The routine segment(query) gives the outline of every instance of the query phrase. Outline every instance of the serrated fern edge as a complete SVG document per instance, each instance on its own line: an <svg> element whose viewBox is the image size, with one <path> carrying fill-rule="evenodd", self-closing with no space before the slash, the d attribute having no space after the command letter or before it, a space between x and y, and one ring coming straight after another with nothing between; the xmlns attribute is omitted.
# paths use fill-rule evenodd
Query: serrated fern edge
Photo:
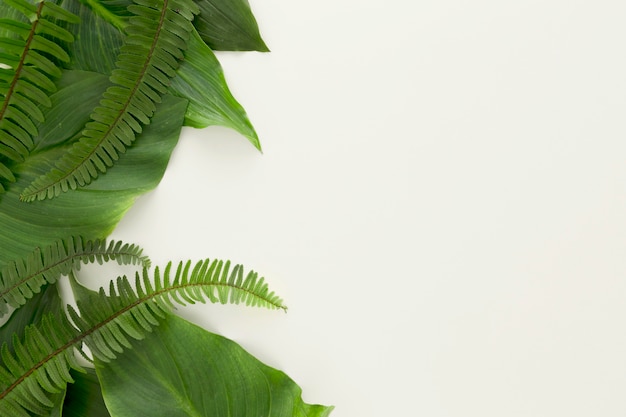
<svg viewBox="0 0 626 417"><path fill-rule="evenodd" d="M193 0L135 0L127 9L133 14L125 28L127 34L116 63L116 68L111 75L110 79L114 85L105 91L99 105L91 114L91 121L86 124L81 137L50 171L35 179L19 196L22 201L31 201L56 197L62 193L88 184L111 167L134 141L144 126L149 123L163 95L167 93L170 81L175 76L193 26L191 22L199 10Z"/></svg>
<svg viewBox="0 0 626 417"><path fill-rule="evenodd" d="M14 34L16 38L0 38L0 47L2 67L0 72L0 154L2 159L0 163L0 177L2 181L14 182L16 179L8 164L23 161L28 155L34 144L33 139L37 134L36 124L44 121L44 116L39 106L50 107L49 95L56 90L54 79L59 77L61 73L60 68L48 57L53 56L58 60L67 62L69 57L65 49L61 46L60 41L73 42L72 34L58 25L57 20L69 23L79 21L77 16L48 1L42 1L32 4L24 0L5 0L6 4L21 13L31 24L6 18L0 19L0 26ZM0 192L4 192L5 186L0 182Z"/></svg>
<svg viewBox="0 0 626 417"><path fill-rule="evenodd" d="M69 274L73 270L77 270L84 264L96 262L101 263L114 259L118 264L150 266L150 261L148 257L143 255L143 250L136 245L113 240L85 240L79 236L73 236L53 243L43 248L37 248L23 258L11 261L0 270L0 317L8 312L8 307L20 307L46 284L51 284L57 281L60 276Z"/></svg>
<svg viewBox="0 0 626 417"><path fill-rule="evenodd" d="M229 262L206 260L197 263L191 269L191 262L179 263L172 280L170 262L162 275L157 267L154 273L154 281L150 281L148 271L145 267L142 274L136 273L134 290L126 277L121 277L111 283L108 295L102 287L97 294L89 292L88 297L77 301L78 311L68 306L69 321L64 315L59 322L47 316L38 326L28 326L24 342L14 341L15 353L11 353L5 344L0 351L4 364L0 369L0 415L29 416L28 412L44 415L51 406L48 393L60 392L72 379L68 369L82 369L74 357L75 349L88 359L83 346L88 347L94 357L104 361L115 359L116 355L131 346L128 337L140 340L156 326L174 307L174 302L181 305L198 302L242 303L276 309L287 310L281 299L269 290L265 281L252 271L244 277L242 265L235 265L231 270Z"/></svg>

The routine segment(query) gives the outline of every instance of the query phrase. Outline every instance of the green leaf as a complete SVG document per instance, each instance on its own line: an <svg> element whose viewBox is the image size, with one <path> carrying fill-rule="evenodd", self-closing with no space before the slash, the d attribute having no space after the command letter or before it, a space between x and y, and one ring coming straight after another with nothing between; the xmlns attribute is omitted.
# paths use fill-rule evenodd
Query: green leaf
<svg viewBox="0 0 626 417"><path fill-rule="evenodd" d="M0 229L6 231L0 235L0 266L13 259L21 258L38 246L46 245L69 235L79 235L87 239L95 239L107 236L138 196L154 188L161 179L172 151L179 138L183 118L187 104L186 100L170 96L166 96L156 112L151 125L146 128L135 145L119 158L118 167L111 170L98 181L76 192L66 193L58 199L41 202L25 203L19 200L19 191L37 176L42 174L65 150L65 146L53 146L31 154L27 160L16 168L19 178L0 199ZM80 105L80 92L76 92L79 101L68 102L61 114L91 110ZM53 126L62 121L68 133L81 129L71 124L81 120L53 119L48 118L46 124ZM41 126L40 131L51 130Z"/></svg>
<svg viewBox="0 0 626 417"><path fill-rule="evenodd" d="M178 76L172 80L170 93L189 99L189 105L185 118L185 125L200 128L212 125L220 125L232 128L247 138L260 151L261 146L256 133L243 108L234 98L228 88L221 65L211 50L200 38L197 32L193 31L188 43L189 47L185 54L185 59L178 70Z"/></svg>
<svg viewBox="0 0 626 417"><path fill-rule="evenodd" d="M89 121L90 110L97 106L101 95L111 84L107 76L94 72L73 70L64 72L58 83L59 90L50 97L52 104L51 109L45 113L50 122L38 125L39 135L36 139L34 153L39 152L53 146L61 145L65 142L79 135L85 123ZM80 97L80 105L78 105L77 97ZM75 111L67 111L73 107Z"/></svg>
<svg viewBox="0 0 626 417"><path fill-rule="evenodd" d="M239 51L249 51L254 50L264 52L269 50L260 35L257 22L251 10L247 0L199 0L200 13L194 23L202 39L214 50Z"/></svg>
<svg viewBox="0 0 626 417"><path fill-rule="evenodd" d="M76 339L88 346L93 356L101 360L111 360L129 344L129 338L142 339L166 314L174 308L174 303L184 305L199 302L227 303L287 310L279 296L270 291L263 278L253 271L248 272L244 279L243 266L237 265L233 266L227 261L205 259L194 264L180 262L173 273L172 263L168 263L162 274L158 266L154 272L154 280L150 280L147 268L143 269L143 274L136 274L134 287L126 277L118 277L116 282L111 281L108 295L102 287L98 293L86 292L73 284L78 289L76 303L80 313L68 306L68 311L73 323L80 329L81 335Z"/></svg>
<svg viewBox="0 0 626 417"><path fill-rule="evenodd" d="M30 19L30 24L4 17L0 22L3 29L14 35L4 38L0 36L0 48L4 65L0 79L0 146L3 150L0 160L0 179L12 182L16 180L12 167L13 163L23 161L28 155L34 144L33 138L38 132L33 122L41 120L41 111L30 112L30 109L51 104L48 94L56 90L53 78L60 75L60 70L49 60L40 54L53 56L59 61L68 62L70 58L61 43L71 43L73 36L59 25L79 21L76 16L45 1L41 1L34 5L24 0L4 0L6 4L23 13L22 17ZM0 192L6 187L1 185Z"/></svg>
<svg viewBox="0 0 626 417"><path fill-rule="evenodd" d="M105 240L85 241L78 236L57 241L50 245L38 248L23 258L11 261L4 268L0 269L0 316L7 312L9 306L17 308L24 304L45 285L55 283L62 275L66 275L81 268L81 263L97 262L101 264L110 260L115 260L120 264L140 264L144 267L149 266L150 262L148 258L142 255L142 249L132 244L124 244L119 241L111 241L107 244Z"/></svg>
<svg viewBox="0 0 626 417"><path fill-rule="evenodd" d="M6 343L11 351L12 350L13 338L15 334L19 339L23 339L24 335L24 330L26 326L34 323L39 323L44 315L51 313L57 315L63 314L63 305L56 286L46 286L42 291L29 300L27 304L15 311L0 329L0 346Z"/></svg>
<svg viewBox="0 0 626 417"><path fill-rule="evenodd" d="M63 413L63 405L65 401L66 394L66 390L64 390L57 394L52 395L51 400L54 404L52 409L48 417L62 417Z"/></svg>
<svg viewBox="0 0 626 417"><path fill-rule="evenodd" d="M79 16L82 24L74 26L73 31L76 40L67 48L73 58L69 64L69 68L77 70L92 71L107 75L115 68L115 60L123 41L123 34L100 15L94 12L88 7L77 0L65 0L63 5L67 10Z"/></svg>
<svg viewBox="0 0 626 417"><path fill-rule="evenodd" d="M135 15L130 18L124 43L117 58L116 67L109 78L115 85L108 88L103 95L99 105L93 111L79 139L55 164L47 173L35 179L24 191L21 196L24 201L42 200L46 198L58 197L61 193L87 185L111 167L134 141L136 137L150 121L156 107L168 89L170 77L175 75L179 59L183 59L183 51L187 47L185 39L193 28L191 21L199 9L192 0L157 0L153 2L136 1L127 9Z"/></svg>
<svg viewBox="0 0 626 417"><path fill-rule="evenodd" d="M94 369L90 368L86 368L84 373L73 371L71 373L75 381L74 383L67 386L67 392L65 398L65 402L63 405L63 417L110 417L102 396L100 384Z"/></svg>
<svg viewBox="0 0 626 417"><path fill-rule="evenodd" d="M176 316L172 316L143 340L133 342L134 349L127 350L114 361L107 363L96 361L96 370L102 385L104 401L114 417L150 417L157 416L180 417L201 417L219 416L242 417L324 417L329 415L332 407L305 404L301 397L301 389L285 374L260 362L234 342L206 331Z"/></svg>
<svg viewBox="0 0 626 417"><path fill-rule="evenodd" d="M178 76L171 81L170 93L190 101L185 118L185 125L197 128L219 125L234 129L250 140L256 148L260 149L259 139L244 109L232 95L226 83L222 67L214 54L194 30L188 41L188 48L185 52L185 59L177 70ZM115 67L115 58L122 44L123 38L121 32L104 19L76 0L68 0L67 9L80 16L84 23L78 26L76 39L70 46L70 52L77 58L71 62L72 68L93 71L108 75ZM98 3L106 9L106 16L120 12L113 2Z"/></svg>
<svg viewBox="0 0 626 417"><path fill-rule="evenodd" d="M19 309L15 311L7 321L0 329L0 346L6 344L10 351L13 351L13 342L16 336L20 340L24 338L25 328L29 325L36 323L40 323L43 316L47 314L52 314L57 316L64 315L63 304L58 292L58 288L53 285L48 285L32 298L24 305ZM57 394L51 395L51 399L54 405L49 416L50 417L61 417L61 410L65 395L65 391L62 391Z"/></svg>
<svg viewBox="0 0 626 417"><path fill-rule="evenodd" d="M82 370L74 355L75 348L87 359L84 347L88 348L94 358L103 361L114 360L124 349L132 347L131 339L140 340L164 319L176 303L183 304L208 301L262 306L270 308L285 308L280 300L254 272L249 272L244 280L241 266L229 267L229 262L205 260L197 263L191 269L191 263L180 263L172 277L170 262L162 275L157 268L154 273L154 282L150 281L146 267L141 276L137 272L134 289L126 277L118 277L117 282L111 281L108 295L102 287L97 293L83 289L78 292L76 302L80 314L72 306L67 306L69 318L64 315L45 315L37 325L28 325L23 338L13 337L13 352L6 343L0 350L0 355L4 365L0 369L0 415L24 416L28 411L42 416L55 406L51 395L64 392L67 384L75 382L69 369ZM74 288L80 287L70 273Z"/></svg>

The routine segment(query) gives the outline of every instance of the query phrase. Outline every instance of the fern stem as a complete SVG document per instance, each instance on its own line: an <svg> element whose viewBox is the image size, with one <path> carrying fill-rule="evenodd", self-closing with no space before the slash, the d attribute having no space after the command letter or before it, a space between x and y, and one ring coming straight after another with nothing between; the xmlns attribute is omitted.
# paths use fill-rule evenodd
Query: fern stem
<svg viewBox="0 0 626 417"><path fill-rule="evenodd" d="M162 32L166 13L168 9L169 0L164 0L163 5L155 33L148 53L138 77L135 81L132 87L128 98L116 116L114 120L110 122L108 128L104 133L100 141L85 155L81 158L81 162L77 164L71 169L65 172L62 176L55 178L54 182L44 184L38 188L34 189L27 189L20 197L21 200L29 201L45 191L46 189L50 189L56 185L61 184L69 178L73 177L76 172L88 161L96 154L102 144L107 142L107 138L111 135L126 114L133 98L142 84L142 81L148 70L158 42L160 33ZM97 0L80 0L91 2L97 3Z"/></svg>
<svg viewBox="0 0 626 417"><path fill-rule="evenodd" d="M81 258L85 256L96 256L94 257L110 255L105 246L102 251L98 252L92 251L84 251L80 253L74 253L60 259L56 262L45 267L26 276L24 278L10 286L0 291L0 300L4 299L8 294L28 281L36 276L41 275L75 258ZM133 257L137 254L130 252L116 252L116 256L125 257L123 256Z"/></svg>
<svg viewBox="0 0 626 417"><path fill-rule="evenodd" d="M45 1L41 1L38 5L35 17L32 23L31 29L27 39L26 40L26 44L15 71L15 75L12 80L9 88L5 96L5 99L1 108L0 109L0 120L2 120L9 105L22 71L24 67L27 54L30 52L30 46L34 38L41 16Z"/></svg>
<svg viewBox="0 0 626 417"><path fill-rule="evenodd" d="M196 286L225 286L242 290L241 288L227 283L214 283L210 284L199 282L201 283L189 283L172 286L154 292L136 300L100 321L88 329L80 331L76 336L59 347L34 364L10 385L0 393L0 401L8 395L31 375L54 358L69 349L79 344L88 337L124 314L137 307L169 292L175 292L180 289ZM264 297L264 300L277 308L286 309L283 305L276 303L270 299Z"/></svg>

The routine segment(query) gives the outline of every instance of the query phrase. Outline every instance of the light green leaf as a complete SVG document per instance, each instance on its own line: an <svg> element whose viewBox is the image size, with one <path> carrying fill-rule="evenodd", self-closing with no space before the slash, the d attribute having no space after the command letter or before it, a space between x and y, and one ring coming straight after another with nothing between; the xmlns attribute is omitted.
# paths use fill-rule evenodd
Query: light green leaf
<svg viewBox="0 0 626 417"><path fill-rule="evenodd" d="M201 128L213 125L220 125L229 127L239 132L248 139L257 149L261 149L258 137L242 106L237 102L228 89L221 66L212 51L200 38L197 32L193 31L189 43L189 48L185 53L185 59L178 70L178 76L172 80L171 89L172 94L189 99L189 105L185 118L185 124L192 127Z"/></svg>
<svg viewBox="0 0 626 417"><path fill-rule="evenodd" d="M269 50L260 35L257 22L251 10L247 0L201 0L197 2L201 11L194 24L203 40L214 50L239 51L250 51L254 50L264 52Z"/></svg>
<svg viewBox="0 0 626 417"><path fill-rule="evenodd" d="M305 404L301 398L301 389L284 373L261 363L234 342L206 331L176 316L171 316L142 341L133 343L134 349L127 350L114 361L107 363L96 361L96 368L102 387L105 402L113 417L150 417L157 416L180 417L212 417L219 416L242 417L324 417L329 415L332 407Z"/></svg>

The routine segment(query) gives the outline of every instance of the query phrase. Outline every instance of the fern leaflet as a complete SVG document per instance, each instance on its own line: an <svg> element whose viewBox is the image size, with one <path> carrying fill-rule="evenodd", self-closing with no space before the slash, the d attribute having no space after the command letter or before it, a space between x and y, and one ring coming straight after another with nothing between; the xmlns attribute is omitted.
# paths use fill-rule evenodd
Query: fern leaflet
<svg viewBox="0 0 626 417"><path fill-rule="evenodd" d="M140 264L145 267L149 266L150 262L148 258L142 255L142 249L135 245L112 241L107 244L105 240L85 241L80 237L70 237L70 238L58 241L42 249L38 248L22 259L10 261L0 272L0 316L7 314L9 306L15 308L21 306L36 293L40 292L42 285L55 283L60 276L69 274L73 270L79 270L82 263L104 262L113 259L120 264Z"/></svg>
<svg viewBox="0 0 626 417"><path fill-rule="evenodd" d="M23 161L33 147L33 139L37 134L36 122L44 122L44 116L39 106L51 106L49 95L56 90L53 79L61 75L61 71L50 57L63 62L69 62L69 56L59 42L73 42L72 34L60 26L57 22L78 23L78 17L51 2L43 1L33 4L25 0L5 0L6 4L20 12L28 23L11 19L0 19L0 26L15 36L0 38L0 132L0 180L14 182L15 178L7 163ZM5 186L0 182L0 192L4 191Z"/></svg>
<svg viewBox="0 0 626 417"><path fill-rule="evenodd" d="M81 369L74 356L75 349L87 358L82 345L88 347L94 356L103 361L111 361L117 354L130 346L129 338L140 340L174 307L174 303L181 304L209 301L224 303L241 303L277 309L286 309L280 298L268 290L267 284L253 272L249 272L244 279L243 268L238 264L231 269L229 262L204 260L191 267L191 262L179 263L173 277L170 262L162 274L156 268L151 282L147 269L135 276L135 289L126 277L121 277L111 283L108 295L102 287L98 293L90 293L76 302L79 312L68 306L71 323L66 316L59 322L47 317L38 325L29 327L23 342L14 341L14 355L4 345L1 351L4 367L0 366L0 415L27 416L29 412L45 416L51 405L48 393L60 392L72 380L68 369Z"/></svg>
<svg viewBox="0 0 626 417"><path fill-rule="evenodd" d="M80 139L56 164L52 170L36 179L22 192L21 199L27 201L56 197L63 192L88 184L111 167L142 130L142 126L148 124L156 109L156 105L167 91L171 79L175 76L193 26L192 21L199 8L192 0L135 0L127 9L133 14L126 29L127 36L117 58L116 67L110 78L113 85L106 90L99 105L91 115L91 121L87 123Z"/></svg>

